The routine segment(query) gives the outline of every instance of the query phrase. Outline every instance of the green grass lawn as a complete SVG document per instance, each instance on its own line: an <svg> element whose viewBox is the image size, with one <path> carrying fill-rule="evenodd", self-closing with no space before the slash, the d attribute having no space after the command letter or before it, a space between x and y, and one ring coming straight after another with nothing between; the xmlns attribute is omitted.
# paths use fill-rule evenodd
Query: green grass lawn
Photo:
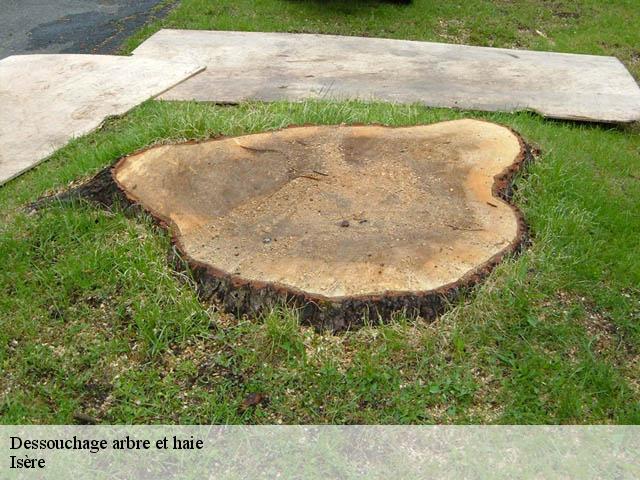
<svg viewBox="0 0 640 480"><path fill-rule="evenodd" d="M146 102L125 117L109 120L101 130L72 142L39 167L0 188L0 421L4 423L74 423L74 413L85 413L107 423L640 423L640 134L637 126L623 128L544 120L532 113L492 114L364 103L251 103L230 107L191 103ZM294 311L279 311L261 318L235 318L197 300L189 277L169 268L169 236L149 220L84 204L55 205L33 214L24 209L24 204L86 178L123 155L153 143L257 132L293 124L380 123L390 125L412 125L464 117L483 118L513 127L540 152L517 184L515 200L531 226L532 244L522 255L502 263L486 282L433 323L399 317L390 325L369 327L336 335L319 333L298 324ZM632 28L637 2L554 1L416 2L409 7L374 2L220 1L185 0L162 22L165 26L265 30L316 31L618 54L638 77L639 32ZM267 400L247 407L246 397L259 392ZM130 41L129 49L159 26L154 24Z"/></svg>

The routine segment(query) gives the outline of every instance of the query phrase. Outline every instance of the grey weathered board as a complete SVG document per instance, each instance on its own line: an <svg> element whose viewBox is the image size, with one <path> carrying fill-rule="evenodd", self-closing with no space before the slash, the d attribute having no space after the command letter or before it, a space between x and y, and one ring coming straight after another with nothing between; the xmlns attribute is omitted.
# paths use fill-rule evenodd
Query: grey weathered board
<svg viewBox="0 0 640 480"><path fill-rule="evenodd" d="M343 99L351 98L408 103L421 103L429 106L496 111L533 110L547 117L593 121L622 123L640 120L640 88L621 62L613 57L502 49L398 40L306 34L172 30L161 30L134 50L134 56L206 63L206 71L170 90L159 98L169 100L196 100L234 103L250 99L264 100Z"/></svg>
<svg viewBox="0 0 640 480"><path fill-rule="evenodd" d="M41 55L10 56L0 61L0 185L37 164L72 138L89 132L97 127L109 116L122 114L149 98L159 94L202 69L192 62L178 62L151 58L95 55Z"/></svg>

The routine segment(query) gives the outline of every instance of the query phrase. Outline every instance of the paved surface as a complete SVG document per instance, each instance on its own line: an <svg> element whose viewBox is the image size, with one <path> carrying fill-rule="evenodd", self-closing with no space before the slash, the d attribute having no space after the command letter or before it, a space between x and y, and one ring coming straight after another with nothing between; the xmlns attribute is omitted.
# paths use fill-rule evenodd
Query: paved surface
<svg viewBox="0 0 640 480"><path fill-rule="evenodd" d="M302 34L173 30L161 30L134 50L135 56L176 60L188 60L207 65L207 70L163 95L162 99L231 102L253 99L268 101L316 98L377 100L404 103L420 103L430 106L497 111L533 110L545 116L566 119L621 123L640 120L640 88L621 62L613 57L501 49L386 39Z"/></svg>
<svg viewBox="0 0 640 480"><path fill-rule="evenodd" d="M153 10L162 0L0 0L0 58L23 53L111 53L119 47L122 41L153 16L163 14Z"/></svg>
<svg viewBox="0 0 640 480"><path fill-rule="evenodd" d="M67 143L71 138L85 134L98 127L107 116L122 114L151 97L161 93L199 71L198 64L174 62L147 58L103 55L76 55L70 54L44 55L34 54L6 58L0 61L0 185L38 163L50 154Z"/></svg>

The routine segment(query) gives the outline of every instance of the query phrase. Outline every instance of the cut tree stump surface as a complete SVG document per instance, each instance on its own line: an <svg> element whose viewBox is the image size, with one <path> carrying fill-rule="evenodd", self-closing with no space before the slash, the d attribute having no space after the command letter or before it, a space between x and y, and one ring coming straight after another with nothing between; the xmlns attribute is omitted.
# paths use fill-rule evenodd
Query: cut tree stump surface
<svg viewBox="0 0 640 480"><path fill-rule="evenodd" d="M236 103L246 100L362 99L401 103L421 103L428 106L495 111L533 110L544 116L565 119L620 123L640 121L640 88L621 62L614 57L519 50L376 38L310 34L179 30L160 30L134 50L134 56L197 62L208 66L205 71L162 95L165 100L195 100Z"/></svg>
<svg viewBox="0 0 640 480"><path fill-rule="evenodd" d="M255 312L280 300L304 306L307 316L335 329L359 322L363 313L384 315L403 308L425 316L435 316L450 293L476 282L506 253L516 251L526 232L520 213L506 201L512 177L525 158L525 147L517 135L505 127L478 120L459 120L424 126L389 128L381 126L308 126L197 143L158 146L121 159L112 170L113 179L131 202L138 203L171 228L175 243L194 268L208 295L222 301L229 310Z"/></svg>

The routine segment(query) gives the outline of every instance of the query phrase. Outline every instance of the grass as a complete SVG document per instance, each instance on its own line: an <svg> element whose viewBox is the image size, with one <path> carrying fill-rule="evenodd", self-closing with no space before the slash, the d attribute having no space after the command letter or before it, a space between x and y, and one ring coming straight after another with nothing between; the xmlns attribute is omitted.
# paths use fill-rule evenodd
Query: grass
<svg viewBox="0 0 640 480"><path fill-rule="evenodd" d="M637 126L621 128L544 120L532 113L490 114L360 102L252 103L225 107L206 104L147 102L124 117L111 119L99 131L71 142L41 165L0 189L0 423L74 423L74 413L85 413L107 423L640 423L640 136ZM464 117L483 118L513 127L541 152L518 183L515 200L531 226L532 244L524 253L501 264L484 284L433 323L398 316L390 325L368 327L338 335L320 334L299 324L294 311L279 310L260 318L235 318L197 300L190 278L168 267L169 238L150 221L82 203L53 206L32 215L23 205L84 179L123 155L155 143L257 132L293 124L380 123L390 125L412 125ZM616 55L640 78L636 1L495 1L439 2L415 1L409 8L382 2L220 1L184 0L163 20L145 28L125 45L128 51L159 27L300 31L380 36Z"/></svg>
<svg viewBox="0 0 640 480"><path fill-rule="evenodd" d="M636 77L640 79L640 41L637 27L640 23L640 11L637 0L618 0L606 2L599 0L466 0L449 1L413 0L410 5L399 5L382 0L218 0L182 0L166 18L143 28L125 43L123 51L130 52L145 39L160 28L176 28L249 31L279 31L367 36L469 44L496 47L530 49L618 56Z"/></svg>
<svg viewBox="0 0 640 480"><path fill-rule="evenodd" d="M533 114L491 114L360 103L246 104L234 107L189 103L149 102L93 134L77 140L55 154L52 159L0 189L0 260L0 312L1 418L6 423L71 423L75 412L88 413L104 422L357 423L481 422L486 423L640 423L640 288L640 218L635 213L640 202L640 136L627 130L591 125L543 121ZM434 323L398 317L392 325L368 327L340 335L320 334L299 325L294 312L280 310L262 318L233 318L197 301L190 280L167 266L168 237L151 222L82 204L54 206L36 214L24 212L23 204L100 169L122 155L152 143L259 131L308 122L323 124L376 122L391 125L409 125L470 116L495 121L513 127L543 152L519 181L516 199L535 235L530 249L500 266L483 286ZM243 403L251 393L263 394L269 400L247 408Z"/></svg>

